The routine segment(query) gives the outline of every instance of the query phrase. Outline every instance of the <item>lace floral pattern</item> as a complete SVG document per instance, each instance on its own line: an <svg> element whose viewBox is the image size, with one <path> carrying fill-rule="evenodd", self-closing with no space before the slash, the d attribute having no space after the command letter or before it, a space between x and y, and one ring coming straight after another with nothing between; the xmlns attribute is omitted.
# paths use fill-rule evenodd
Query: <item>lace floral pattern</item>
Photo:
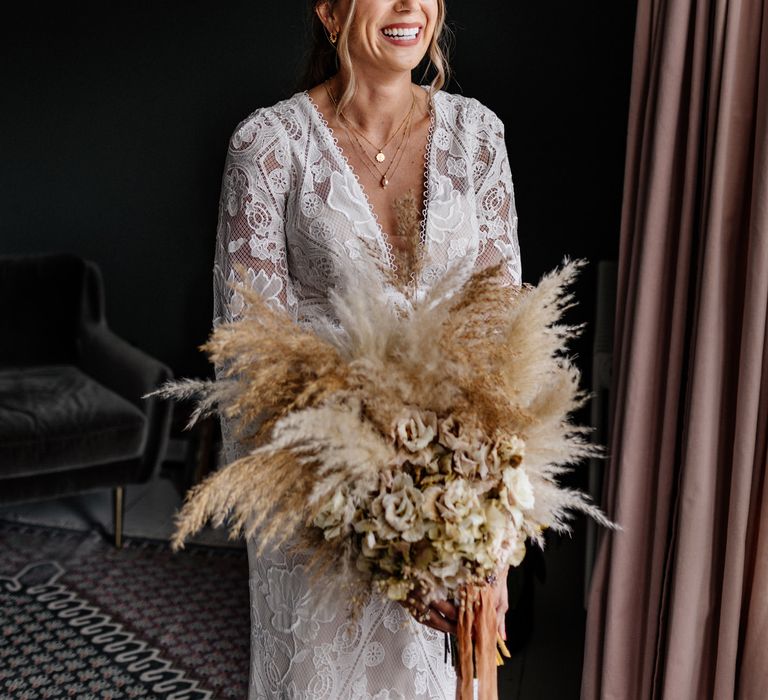
<svg viewBox="0 0 768 700"><path fill-rule="evenodd" d="M385 698L404 700L414 698L441 700L454 697L455 675L449 662L445 664L443 635L414 622L399 605L378 597L372 599L357 619L349 618L344 601L323 598L311 585L301 558L290 556L281 550L256 557L254 541L248 541L251 565L251 647L250 698L298 698L309 700L355 700Z"/></svg>
<svg viewBox="0 0 768 700"><path fill-rule="evenodd" d="M271 107L258 109L238 126L230 141L222 184L214 268L214 325L236 319L243 311L244 300L227 282L244 282L303 323L332 316L327 296L346 265L354 264L367 249L377 252L385 264L395 268L391 249L362 187L308 93L301 92ZM443 635L413 621L397 604L373 597L357 620L349 620L344 601L320 600L320 594L310 583L302 559L280 550L257 556L255 541L249 541L251 612L251 647L250 700L275 698L295 700L444 700L455 697L455 677L450 662L445 664ZM420 230L423 260L415 285L416 293L432 284L458 259L470 255L479 269L504 260L508 282L519 285L521 276L514 194L502 123L495 114L476 100L441 92L435 94L425 164L425 197ZM239 446L230 439L228 425L222 424L227 462L237 458ZM401 291L391 288L392 303L403 303Z"/></svg>
<svg viewBox="0 0 768 700"><path fill-rule="evenodd" d="M387 265L394 267L391 249L361 184L342 153L332 133L306 91L298 93L271 107L258 109L237 127L230 142L222 185L214 275L214 324L237 318L242 311L242 297L228 287L227 281L245 282L302 321L329 314L328 293L338 279L339 267L359 259L363 248L377 250ZM506 260L509 282L520 284L521 274L514 192L504 138L504 126L495 114L476 100L440 91L435 95L428 148L425 158L425 198L420 229L424 261L416 287L428 287L459 257L472 256L478 268ZM244 281L237 271L241 264L248 271Z"/></svg>

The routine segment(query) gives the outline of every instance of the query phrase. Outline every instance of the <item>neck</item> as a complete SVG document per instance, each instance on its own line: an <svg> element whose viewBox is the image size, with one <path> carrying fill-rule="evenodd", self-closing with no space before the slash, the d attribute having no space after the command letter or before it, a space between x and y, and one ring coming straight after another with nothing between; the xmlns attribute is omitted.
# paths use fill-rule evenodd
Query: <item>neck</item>
<svg viewBox="0 0 768 700"><path fill-rule="evenodd" d="M410 73L403 73L386 81L378 80L374 81L358 78L356 92L352 100L344 109L345 117L366 133L377 137L381 140L385 139L399 126L411 107L415 93L410 77ZM340 99L348 83L348 77L340 72L328 81L336 99ZM414 118L418 115L415 107ZM417 100L416 108L420 104Z"/></svg>

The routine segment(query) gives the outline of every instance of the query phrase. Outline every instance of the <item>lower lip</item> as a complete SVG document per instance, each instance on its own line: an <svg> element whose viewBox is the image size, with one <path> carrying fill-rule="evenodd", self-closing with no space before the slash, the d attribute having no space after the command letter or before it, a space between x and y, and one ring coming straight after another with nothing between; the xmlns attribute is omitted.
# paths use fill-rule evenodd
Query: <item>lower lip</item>
<svg viewBox="0 0 768 700"><path fill-rule="evenodd" d="M419 43L421 34L421 30L420 30L413 39L395 39L386 35L382 31L382 35L386 41L387 41L391 44L398 46L410 46L415 45Z"/></svg>

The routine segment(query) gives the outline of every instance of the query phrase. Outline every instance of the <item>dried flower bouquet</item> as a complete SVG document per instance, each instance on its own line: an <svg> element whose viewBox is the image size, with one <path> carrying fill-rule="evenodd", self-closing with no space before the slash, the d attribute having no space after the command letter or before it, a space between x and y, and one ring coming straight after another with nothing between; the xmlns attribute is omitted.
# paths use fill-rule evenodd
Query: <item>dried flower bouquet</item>
<svg viewBox="0 0 768 700"><path fill-rule="evenodd" d="M190 490L178 519L173 545L177 548L210 519L219 526L229 519L231 536L257 534L262 549L286 543L310 554L315 570L355 588L358 605L373 590L400 601L416 589L424 601L461 597L459 651L460 697L471 697L472 675L481 677L481 697L495 697L496 640L493 616L488 617L487 579L503 565L519 566L529 541L543 546L545 528L566 533L574 510L613 526L582 492L561 487L556 478L582 459L602 453L587 437L590 429L572 424L568 417L589 398L579 387L580 373L566 354L566 344L581 328L563 324L562 316L574 299L567 289L584 261L568 261L533 286L505 286L500 266L474 272L458 265L405 311L388 302L383 280L376 270L358 270L331 299L337 322L323 321L313 327L297 324L253 291L239 287L247 306L242 319L218 327L203 348L221 370L217 382L176 381L160 390L167 397L199 399L192 421L218 410L248 453Z"/></svg>

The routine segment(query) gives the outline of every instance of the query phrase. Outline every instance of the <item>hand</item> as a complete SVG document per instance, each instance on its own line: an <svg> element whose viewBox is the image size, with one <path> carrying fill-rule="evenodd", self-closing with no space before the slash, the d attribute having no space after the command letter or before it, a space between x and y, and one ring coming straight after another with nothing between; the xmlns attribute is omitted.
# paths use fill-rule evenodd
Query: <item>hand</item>
<svg viewBox="0 0 768 700"><path fill-rule="evenodd" d="M457 634L458 606L449 601L433 601L430 605L426 605L416 591L412 591L406 600L401 603L411 614L416 620L435 630L452 634Z"/></svg>
<svg viewBox="0 0 768 700"><path fill-rule="evenodd" d="M495 593L495 598L497 621L497 630L502 639L506 641L506 634L505 617L509 607L507 583L508 565L497 572L496 581L493 585L493 589Z"/></svg>

